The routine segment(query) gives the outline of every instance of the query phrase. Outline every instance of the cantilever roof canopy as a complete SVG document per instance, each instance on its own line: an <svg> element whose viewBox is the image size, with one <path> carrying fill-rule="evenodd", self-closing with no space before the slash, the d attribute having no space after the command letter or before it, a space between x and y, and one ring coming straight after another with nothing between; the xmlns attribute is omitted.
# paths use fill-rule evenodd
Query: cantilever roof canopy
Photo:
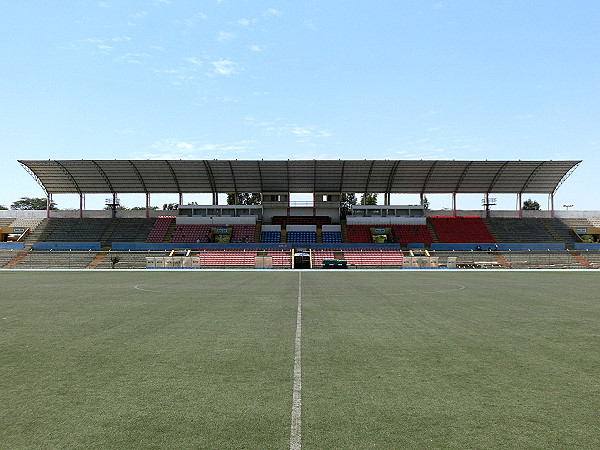
<svg viewBox="0 0 600 450"><path fill-rule="evenodd" d="M21 160L21 164L30 172L48 194L73 193L83 194L90 193L204 193L255 192L330 193L334 192L419 193L527 193L552 194L582 161L458 161L436 160L171 160Z"/></svg>

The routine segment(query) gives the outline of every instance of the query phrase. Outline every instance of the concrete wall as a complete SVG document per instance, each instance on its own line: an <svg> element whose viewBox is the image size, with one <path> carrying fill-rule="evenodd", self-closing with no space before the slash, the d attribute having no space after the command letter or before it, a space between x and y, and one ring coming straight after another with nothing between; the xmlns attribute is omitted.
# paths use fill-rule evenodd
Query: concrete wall
<svg viewBox="0 0 600 450"><path fill-rule="evenodd" d="M252 225L256 224L256 216L232 217L195 217L179 216L176 218L176 222L178 225L183 224L191 224L218 225L237 225L241 224Z"/></svg>
<svg viewBox="0 0 600 450"><path fill-rule="evenodd" d="M426 217L357 217L347 216L347 225L388 225L392 224L405 225L426 225Z"/></svg>
<svg viewBox="0 0 600 450"><path fill-rule="evenodd" d="M42 219L46 217L46 210L0 210L0 218L37 218ZM600 218L600 211L584 210L556 210L554 214L556 218ZM146 218L146 210L126 210L117 212L117 218ZM49 212L51 217L64 218L79 218L80 210L57 210ZM83 210L83 218L108 218L112 217L111 211L101 210ZM284 216L288 214L286 208L265 209L265 222L270 221L273 216ZM518 210L490 210L490 217L518 217ZM534 211L523 210L523 217L540 218L550 217L550 211L546 210ZM325 209L317 208L316 215L323 216L330 216L334 222L339 221L338 211L334 209ZM477 216L485 218L485 210L457 210L457 216ZM177 211L167 210L150 210L149 217L170 216L177 216ZM449 210L429 210L424 212L428 216L452 216L453 212ZM293 208L294 215L312 215L312 208Z"/></svg>

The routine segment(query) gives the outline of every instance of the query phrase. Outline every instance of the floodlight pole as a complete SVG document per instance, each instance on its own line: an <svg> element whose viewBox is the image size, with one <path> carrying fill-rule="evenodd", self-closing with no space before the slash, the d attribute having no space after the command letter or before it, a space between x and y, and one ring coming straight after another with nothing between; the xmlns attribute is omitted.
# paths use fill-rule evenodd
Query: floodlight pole
<svg viewBox="0 0 600 450"><path fill-rule="evenodd" d="M487 191L485 194L486 218L488 218L490 217L490 210L489 206L490 206L489 198L489 194Z"/></svg>

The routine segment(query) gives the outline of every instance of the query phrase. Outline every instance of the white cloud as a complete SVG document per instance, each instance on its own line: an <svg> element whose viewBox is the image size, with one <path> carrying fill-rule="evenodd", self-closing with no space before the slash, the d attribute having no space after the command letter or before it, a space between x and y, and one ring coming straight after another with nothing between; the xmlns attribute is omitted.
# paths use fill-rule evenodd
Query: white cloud
<svg viewBox="0 0 600 450"><path fill-rule="evenodd" d="M148 12L146 11L139 11L129 16L129 18L134 19L139 19L144 17L148 15Z"/></svg>
<svg viewBox="0 0 600 450"><path fill-rule="evenodd" d="M97 6L101 8L109 8L110 6L107 2L101 1L103 2L99 2Z"/></svg>
<svg viewBox="0 0 600 450"><path fill-rule="evenodd" d="M117 57L116 61L120 63L139 64L141 64L143 59L147 58L151 55L144 53L127 53L123 55L118 57Z"/></svg>
<svg viewBox="0 0 600 450"><path fill-rule="evenodd" d="M232 33L223 31L220 31L218 34L217 39L222 42L228 40L234 39L236 35Z"/></svg>
<svg viewBox="0 0 600 450"><path fill-rule="evenodd" d="M153 69L153 72L157 73L176 74L181 73L180 70L176 69Z"/></svg>
<svg viewBox="0 0 600 450"><path fill-rule="evenodd" d="M263 12L263 16L277 16L281 15L281 11L273 8L269 8Z"/></svg>
<svg viewBox="0 0 600 450"><path fill-rule="evenodd" d="M240 154L245 153L254 148L255 144L253 141L243 141L228 143L216 143L202 142L192 139L163 139L152 144L149 151L140 153L141 157L147 159L212 159L216 157L220 158L235 157Z"/></svg>
<svg viewBox="0 0 600 450"><path fill-rule="evenodd" d="M248 49L254 52L261 52L262 50L262 49L259 45L253 44L255 45L251 45L247 48L250 48Z"/></svg>
<svg viewBox="0 0 600 450"><path fill-rule="evenodd" d="M246 26L250 24L250 20L245 18L242 18L236 21L237 24L242 26Z"/></svg>
<svg viewBox="0 0 600 450"><path fill-rule="evenodd" d="M221 60L217 61L210 62L213 67L206 75L213 76L220 75L227 76L231 76L239 73L241 69L238 64L230 60Z"/></svg>
<svg viewBox="0 0 600 450"><path fill-rule="evenodd" d="M98 48L99 50L107 52L113 49L113 47L108 45L98 45Z"/></svg>
<svg viewBox="0 0 600 450"><path fill-rule="evenodd" d="M187 57L189 58L185 58L185 61L195 65L199 65L199 66L203 65L203 62L195 57Z"/></svg>
<svg viewBox="0 0 600 450"><path fill-rule="evenodd" d="M285 123L280 118L272 121L259 121L253 118L248 118L245 120L255 127L261 128L264 133L270 135L293 137L298 142L307 142L312 139L327 138L333 136L331 131L310 125L302 125L291 123Z"/></svg>

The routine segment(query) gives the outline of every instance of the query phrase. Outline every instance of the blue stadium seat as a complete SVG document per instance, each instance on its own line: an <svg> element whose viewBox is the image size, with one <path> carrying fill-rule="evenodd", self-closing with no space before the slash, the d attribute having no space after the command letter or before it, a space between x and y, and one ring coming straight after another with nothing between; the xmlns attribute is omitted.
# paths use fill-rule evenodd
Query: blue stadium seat
<svg viewBox="0 0 600 450"><path fill-rule="evenodd" d="M280 243L281 237L281 233L278 231L262 231L261 234L261 242L264 243Z"/></svg>
<svg viewBox="0 0 600 450"><path fill-rule="evenodd" d="M337 231L323 231L322 234L322 242L325 243L342 243L342 236L341 232Z"/></svg>

